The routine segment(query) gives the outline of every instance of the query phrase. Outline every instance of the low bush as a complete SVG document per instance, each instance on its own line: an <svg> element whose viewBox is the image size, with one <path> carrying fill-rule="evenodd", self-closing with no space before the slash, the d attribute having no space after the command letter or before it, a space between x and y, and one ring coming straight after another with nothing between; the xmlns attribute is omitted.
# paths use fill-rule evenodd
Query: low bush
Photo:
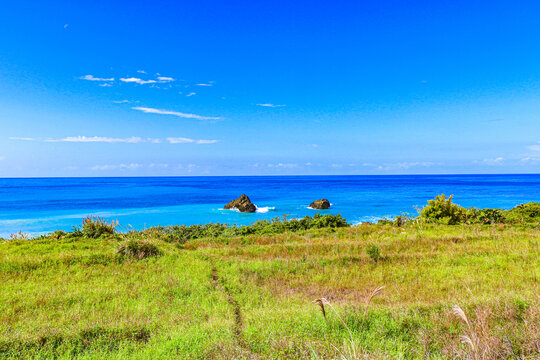
<svg viewBox="0 0 540 360"><path fill-rule="evenodd" d="M505 212L505 216L507 221L511 223L540 223L540 203L528 203L526 204L521 204Z"/></svg>
<svg viewBox="0 0 540 360"><path fill-rule="evenodd" d="M445 194L437 195L434 200L428 200L428 205L421 209L420 218L428 222L441 224L452 225L460 224L465 222L467 218L467 213L466 209L452 202L453 195L446 197Z"/></svg>
<svg viewBox="0 0 540 360"><path fill-rule="evenodd" d="M217 223L213 224L197 225L179 225L163 227L153 227L142 232L148 236L155 237L168 242L183 243L193 239L256 235L269 235L283 233L288 231L295 232L303 231L311 229L347 227L351 225L340 215L325 215L317 214L312 217L308 216L301 219L294 219L288 220L277 217L270 220L260 220L248 225L241 226L224 224Z"/></svg>
<svg viewBox="0 0 540 360"><path fill-rule="evenodd" d="M483 209L479 209L471 208L466 210L466 214L467 222L475 224L495 224L504 223L506 219L505 216L505 211L501 209L488 209L490 208Z"/></svg>
<svg viewBox="0 0 540 360"><path fill-rule="evenodd" d="M158 256L162 255L161 250L156 245L151 242L143 240L129 240L119 246L117 253L120 257L124 259L128 259L141 260L145 258Z"/></svg>
<svg viewBox="0 0 540 360"><path fill-rule="evenodd" d="M117 220L112 220L109 222L99 217L95 216L89 216L82 220L82 227L74 230L76 231L80 231L81 234L89 238L98 238L103 235L111 235L116 232L116 228L119 224Z"/></svg>
<svg viewBox="0 0 540 360"><path fill-rule="evenodd" d="M381 251L380 246L379 246L375 244L369 244L366 248L365 250L366 252L374 262L378 262L381 258Z"/></svg>

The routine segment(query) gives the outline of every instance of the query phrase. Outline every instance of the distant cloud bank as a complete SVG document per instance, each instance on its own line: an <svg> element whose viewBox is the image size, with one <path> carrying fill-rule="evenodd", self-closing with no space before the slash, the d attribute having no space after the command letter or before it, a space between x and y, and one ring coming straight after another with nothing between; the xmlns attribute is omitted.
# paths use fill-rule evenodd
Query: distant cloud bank
<svg viewBox="0 0 540 360"><path fill-rule="evenodd" d="M195 139L180 137L168 137L164 140L156 138L143 138L139 137L117 138L111 137L89 136L91 137L83 136L71 136L73 137L68 137L56 139L44 139L20 137L10 137L10 140L47 142L58 142L81 143L129 143L133 144L142 143L162 143L166 141L171 144L187 143L196 144L211 144L218 143L220 140Z"/></svg>

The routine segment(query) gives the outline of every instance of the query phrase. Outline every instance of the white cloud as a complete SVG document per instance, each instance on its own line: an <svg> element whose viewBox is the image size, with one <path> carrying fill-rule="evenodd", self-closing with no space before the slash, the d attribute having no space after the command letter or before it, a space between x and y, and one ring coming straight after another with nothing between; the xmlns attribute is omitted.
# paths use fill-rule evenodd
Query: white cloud
<svg viewBox="0 0 540 360"><path fill-rule="evenodd" d="M540 162L540 157L525 157L519 160L521 161L519 162L524 163L533 163Z"/></svg>
<svg viewBox="0 0 540 360"><path fill-rule="evenodd" d="M137 73L146 74L146 71L142 70L137 70Z"/></svg>
<svg viewBox="0 0 540 360"><path fill-rule="evenodd" d="M214 85L210 83L200 83L195 85L203 87L210 87Z"/></svg>
<svg viewBox="0 0 540 360"><path fill-rule="evenodd" d="M111 87L113 86L109 83L104 83L99 85L101 87Z"/></svg>
<svg viewBox="0 0 540 360"><path fill-rule="evenodd" d="M534 144L536 145L532 145L527 147L529 150L536 151L540 151L540 142L538 142L538 145Z"/></svg>
<svg viewBox="0 0 540 360"><path fill-rule="evenodd" d="M310 144L309 146L314 148L318 148L320 146L317 144Z"/></svg>
<svg viewBox="0 0 540 360"><path fill-rule="evenodd" d="M190 97L196 95L196 93L195 92L191 92L187 94L186 97Z"/></svg>
<svg viewBox="0 0 540 360"><path fill-rule="evenodd" d="M90 168L91 170L98 171L114 170L118 169L123 170L135 170L142 167L144 165L136 163L135 163L131 163L129 164L109 165L97 165Z"/></svg>
<svg viewBox="0 0 540 360"><path fill-rule="evenodd" d="M117 104L130 103L130 101L128 100L120 100L118 101L112 101L112 102Z"/></svg>
<svg viewBox="0 0 540 360"><path fill-rule="evenodd" d="M169 164L163 163L152 163L147 166L152 169L153 168L168 168L169 166Z"/></svg>
<svg viewBox="0 0 540 360"><path fill-rule="evenodd" d="M187 138L181 137L169 137L166 139L169 143L173 144L184 143L205 144L211 144L219 142L218 140L209 140L199 139L201 140Z"/></svg>
<svg viewBox="0 0 540 360"><path fill-rule="evenodd" d="M442 163L424 162L401 162L397 163L387 163L377 166L377 169L380 170L388 171L393 170L400 170L419 167L431 167L437 165L442 165ZM363 166L370 166L372 165L368 163L364 163Z"/></svg>
<svg viewBox="0 0 540 360"><path fill-rule="evenodd" d="M64 24L63 28L66 29L68 28L69 24Z"/></svg>
<svg viewBox="0 0 540 360"><path fill-rule="evenodd" d="M11 140L34 141L51 142L89 143L129 143L133 144L140 143L161 143L165 140L157 138L148 138L134 137L124 138L104 137L94 136L90 137L84 136L73 136L57 139L42 139L32 138L10 137ZM219 142L219 140L194 139L183 137L167 137L165 141L172 144L184 143L201 144L213 144Z"/></svg>
<svg viewBox="0 0 540 360"><path fill-rule="evenodd" d="M156 83L156 80L143 80L139 78L131 77L129 78L120 78L120 81L127 83L136 83L141 85L146 84L151 84Z"/></svg>
<svg viewBox="0 0 540 360"><path fill-rule="evenodd" d="M282 105L267 103L263 103L259 104L255 104L258 106L265 107L277 108L275 107L284 107L287 105Z"/></svg>
<svg viewBox="0 0 540 360"><path fill-rule="evenodd" d="M133 107L132 109L144 112L145 113L157 114L166 115L170 115L185 118L200 120L217 120L222 119L219 117L212 117L204 116L193 114L179 112L168 110L157 109L153 108L141 107Z"/></svg>
<svg viewBox="0 0 540 360"><path fill-rule="evenodd" d="M496 158L492 158L484 159L480 161L473 161L473 163L480 164L491 165L489 166L497 165L501 165L504 160L504 158L502 157L498 157Z"/></svg>
<svg viewBox="0 0 540 360"><path fill-rule="evenodd" d="M281 163L273 164L269 163L267 166L271 168L294 168L298 167L298 164L294 163Z"/></svg>
<svg viewBox="0 0 540 360"><path fill-rule="evenodd" d="M107 82L114 81L114 78L101 78L95 77L92 75L86 75L81 77L80 78L80 79L85 80L92 81Z"/></svg>
<svg viewBox="0 0 540 360"><path fill-rule="evenodd" d="M94 136L90 137L84 136L70 136L72 137L67 137L59 139L46 139L45 142L66 142L89 143L134 143L153 142L154 139L143 139L139 137L120 138L104 137Z"/></svg>
<svg viewBox="0 0 540 360"><path fill-rule="evenodd" d="M26 137L9 137L10 140L28 141L33 141L37 139Z"/></svg>
<svg viewBox="0 0 540 360"><path fill-rule="evenodd" d="M171 77L168 77L160 76L156 78L161 82L170 82L175 81L175 79Z"/></svg>

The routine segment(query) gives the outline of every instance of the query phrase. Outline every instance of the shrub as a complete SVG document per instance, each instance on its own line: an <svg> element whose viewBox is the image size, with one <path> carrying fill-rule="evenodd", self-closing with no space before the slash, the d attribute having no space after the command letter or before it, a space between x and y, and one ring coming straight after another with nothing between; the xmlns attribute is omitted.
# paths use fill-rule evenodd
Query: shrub
<svg viewBox="0 0 540 360"><path fill-rule="evenodd" d="M8 240L29 240L29 234L25 233L24 233L21 231L17 232L19 233L14 233L10 234L10 239Z"/></svg>
<svg viewBox="0 0 540 360"><path fill-rule="evenodd" d="M340 214L336 215L324 215L316 214L313 218L310 228L330 228L347 227L351 226L346 221Z"/></svg>
<svg viewBox="0 0 540 360"><path fill-rule="evenodd" d="M375 244L371 244L367 246L365 250L366 252L374 262L378 262L381 258L381 250L379 246Z"/></svg>
<svg viewBox="0 0 540 360"><path fill-rule="evenodd" d="M409 217L407 214L403 214L398 216L393 220L393 225L399 227L403 226L409 221Z"/></svg>
<svg viewBox="0 0 540 360"><path fill-rule="evenodd" d="M116 228L119 224L117 220L112 220L109 222L99 217L95 216L89 216L82 221L82 227L80 230L83 235L89 238L98 238L103 235L108 234L113 234L116 232Z"/></svg>
<svg viewBox="0 0 540 360"><path fill-rule="evenodd" d="M142 240L128 240L128 241L120 245L116 253L122 258L129 258L137 260L141 260L145 258L158 256L162 255L161 250L154 244L148 241Z"/></svg>
<svg viewBox="0 0 540 360"><path fill-rule="evenodd" d="M60 230L57 230L49 234L49 238L54 240L58 240L66 236L66 233L64 231Z"/></svg>
<svg viewBox="0 0 540 360"><path fill-rule="evenodd" d="M154 227L143 231L148 236L158 238L168 242L184 243L192 239L256 235L262 235L279 234L289 231L296 232L311 229L347 227L350 226L341 215L330 215L332 214L323 215L317 214L312 217L308 216L301 219L296 219L288 220L277 217L270 220L260 220L255 222L250 225L240 226L216 223L217 224L193 225L179 225L163 227Z"/></svg>
<svg viewBox="0 0 540 360"><path fill-rule="evenodd" d="M505 222L505 217L504 210L500 209L488 209L490 208L483 209L479 209L471 208L466 211L467 216L469 223L486 224L496 224Z"/></svg>
<svg viewBox="0 0 540 360"><path fill-rule="evenodd" d="M540 203L534 203L530 202L532 203L521 204L505 212L505 216L508 222L519 223L536 223L540 222Z"/></svg>
<svg viewBox="0 0 540 360"><path fill-rule="evenodd" d="M453 195L449 196L448 198L443 194L437 196L432 200L428 200L428 205L421 210L420 217L426 221L435 223L453 225L459 224L465 222L466 218L466 210L462 207L452 202Z"/></svg>

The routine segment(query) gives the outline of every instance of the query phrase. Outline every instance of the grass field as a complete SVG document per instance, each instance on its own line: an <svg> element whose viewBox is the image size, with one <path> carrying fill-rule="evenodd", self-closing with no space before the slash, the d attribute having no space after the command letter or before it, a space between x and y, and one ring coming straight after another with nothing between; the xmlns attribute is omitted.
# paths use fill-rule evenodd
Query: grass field
<svg viewBox="0 0 540 360"><path fill-rule="evenodd" d="M540 230L537 224L519 225L437 225L408 223L404 226L366 224L352 227L311 229L272 235L252 235L193 239L184 243L169 242L153 237L150 232L98 237L52 235L32 240L18 239L0 241L0 358L51 359L409 359L509 359L540 359L540 312L539 308ZM120 256L117 251L127 238L137 241L143 238L160 252L142 260L135 249L131 256Z"/></svg>

